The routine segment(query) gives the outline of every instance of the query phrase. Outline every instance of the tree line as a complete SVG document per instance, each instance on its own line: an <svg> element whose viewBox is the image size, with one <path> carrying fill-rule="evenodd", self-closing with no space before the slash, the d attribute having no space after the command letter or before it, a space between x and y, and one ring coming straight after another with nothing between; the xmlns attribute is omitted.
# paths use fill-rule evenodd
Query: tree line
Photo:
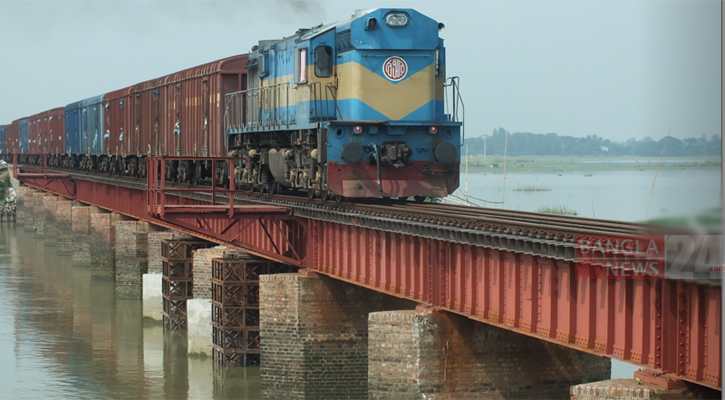
<svg viewBox="0 0 725 400"><path fill-rule="evenodd" d="M613 141L594 135L590 135L580 138L569 136L561 136L556 133L541 134L526 132L517 132L508 134L508 144L507 155L512 156L535 155L544 156L640 156L659 157L665 147L666 139L667 143L664 155L668 157L689 156L721 156L721 135L713 135L709 140L704 134L699 138L680 139L673 137L656 140L649 137L639 140L632 138L624 142ZM504 128L497 128L484 141L484 137L466 138L466 144L470 155L481 154L496 155L504 155L506 132Z"/></svg>

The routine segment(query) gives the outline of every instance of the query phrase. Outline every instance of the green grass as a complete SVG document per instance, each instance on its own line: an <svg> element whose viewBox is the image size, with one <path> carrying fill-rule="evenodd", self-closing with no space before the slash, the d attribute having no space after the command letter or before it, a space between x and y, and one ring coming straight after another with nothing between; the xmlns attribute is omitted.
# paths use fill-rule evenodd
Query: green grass
<svg viewBox="0 0 725 400"><path fill-rule="evenodd" d="M576 216L578 215L578 212L570 209L565 206L555 206L553 207L541 207L537 209L537 212L541 213L561 215Z"/></svg>

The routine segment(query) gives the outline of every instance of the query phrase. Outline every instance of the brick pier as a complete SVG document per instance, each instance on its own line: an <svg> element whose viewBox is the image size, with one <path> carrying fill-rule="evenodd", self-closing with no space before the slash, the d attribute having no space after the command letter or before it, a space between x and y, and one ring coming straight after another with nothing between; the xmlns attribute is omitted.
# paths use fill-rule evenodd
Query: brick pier
<svg viewBox="0 0 725 400"><path fill-rule="evenodd" d="M368 395L368 313L389 309L415 308L413 303L320 276L315 275L309 276L295 273L288 274L264 275L260 277L260 309L262 394L264 398L307 399L366 399Z"/></svg>
<svg viewBox="0 0 725 400"><path fill-rule="evenodd" d="M101 211L90 215L90 249L92 274L92 278L96 280L115 280L114 255L115 233L115 223L124 219L120 214Z"/></svg>
<svg viewBox="0 0 725 400"><path fill-rule="evenodd" d="M611 360L595 356L477 322L454 314L419 309L411 311L396 311L372 313L369 318L369 399L423 398L432 399L549 398L568 398L571 385L609 378L611 370Z"/></svg>

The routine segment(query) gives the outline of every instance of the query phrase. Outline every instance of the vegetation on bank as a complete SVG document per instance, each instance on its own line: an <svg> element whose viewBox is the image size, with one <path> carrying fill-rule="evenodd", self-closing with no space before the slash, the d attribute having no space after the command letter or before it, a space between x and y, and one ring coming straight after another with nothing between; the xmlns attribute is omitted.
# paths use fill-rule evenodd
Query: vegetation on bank
<svg viewBox="0 0 725 400"><path fill-rule="evenodd" d="M569 207L558 205L560 206L556 206L550 207L552 206L541 207L537 209L537 212L541 213L561 215L574 216L578 216L578 212L574 210L567 208Z"/></svg>
<svg viewBox="0 0 725 400"><path fill-rule="evenodd" d="M527 192L540 192L551 191L551 189L543 186L527 185L529 186L519 187L513 189L514 191Z"/></svg>
<svg viewBox="0 0 725 400"><path fill-rule="evenodd" d="M664 152L664 157L721 157L721 138L719 134L712 135L709 139L704 135L698 138L681 139L672 137L655 140L649 137L639 140L632 138L623 142L619 142L592 135L580 138L568 136L561 136L556 133L541 134L526 132L509 132L507 140L505 129L499 128L494 130L493 134L486 137L466 137L469 154L480 155L503 155L506 148L507 156L551 156L598 157L603 156L658 157Z"/></svg>
<svg viewBox="0 0 725 400"><path fill-rule="evenodd" d="M4 201L4 200L7 196L7 191L11 186L10 177L8 171L6 170L0 174L0 197L1 195L0 201Z"/></svg>
<svg viewBox="0 0 725 400"><path fill-rule="evenodd" d="M689 216L666 217L653 219L646 221L647 224L656 225L682 227L691 227L704 228L713 231L720 231L722 228L721 208L715 208L701 214Z"/></svg>
<svg viewBox="0 0 725 400"><path fill-rule="evenodd" d="M628 156L614 157L572 157L550 156L518 156L506 158L506 172L513 172L532 171L551 172L580 171L587 173L598 171L651 171L656 170L660 161L659 157L632 157ZM720 168L722 160L718 157L663 157L660 169L675 170ZM493 156L489 155L484 159L482 155L468 156L468 172L503 172L504 156ZM466 160L465 155L462 159L461 171L465 174L466 166Z"/></svg>

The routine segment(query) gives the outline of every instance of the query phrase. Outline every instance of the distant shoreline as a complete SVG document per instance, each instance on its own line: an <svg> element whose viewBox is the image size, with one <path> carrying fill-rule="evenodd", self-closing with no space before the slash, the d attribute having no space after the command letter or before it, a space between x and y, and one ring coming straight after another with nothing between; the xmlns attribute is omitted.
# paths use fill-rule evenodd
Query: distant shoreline
<svg viewBox="0 0 725 400"><path fill-rule="evenodd" d="M588 171L635 171L656 170L660 160L659 157L624 156L618 157L582 157L560 156L519 156L506 158L506 171L539 171L543 172ZM721 157L663 157L660 169L676 170L695 169L721 169ZM504 156L487 156L485 163L482 155L469 156L468 167L469 172L503 172L504 166ZM461 162L461 172L465 174L466 166L466 160L464 155Z"/></svg>

